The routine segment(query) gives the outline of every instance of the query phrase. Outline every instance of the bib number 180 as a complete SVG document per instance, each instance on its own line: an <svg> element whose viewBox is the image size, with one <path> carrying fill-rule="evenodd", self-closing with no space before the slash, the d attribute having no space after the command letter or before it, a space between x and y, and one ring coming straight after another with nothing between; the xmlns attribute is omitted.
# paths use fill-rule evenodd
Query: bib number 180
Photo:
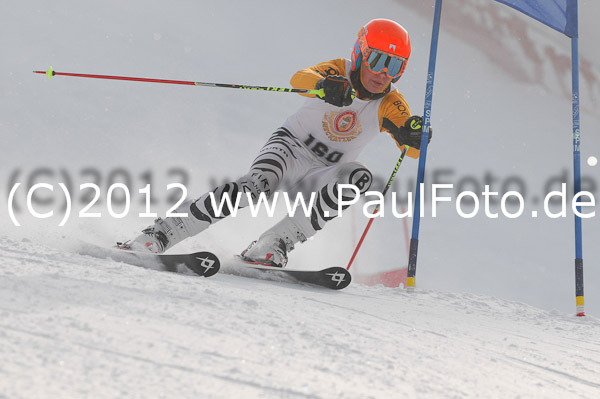
<svg viewBox="0 0 600 399"><path fill-rule="evenodd" d="M323 143L317 140L311 135L303 142L315 155L316 155L324 159L330 163L337 163L341 158L344 154L338 151L330 151L329 147Z"/></svg>

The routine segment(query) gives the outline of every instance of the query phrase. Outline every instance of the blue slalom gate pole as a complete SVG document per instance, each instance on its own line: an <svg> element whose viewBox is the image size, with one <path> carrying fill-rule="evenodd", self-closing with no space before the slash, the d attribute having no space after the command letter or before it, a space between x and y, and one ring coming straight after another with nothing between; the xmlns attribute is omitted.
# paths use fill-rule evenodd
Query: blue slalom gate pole
<svg viewBox="0 0 600 399"><path fill-rule="evenodd" d="M571 38L572 66L572 99L573 121L573 141L574 193L575 197L581 190L580 143L579 83L578 50L578 35L576 34ZM576 297L576 304L577 316L585 316L584 307L584 291L583 268L582 243L582 221L580 216L576 213L574 214L575 230L575 275ZM573 10L575 19L577 22L577 3L575 0L575 6ZM581 214L581 207L577 207L578 214Z"/></svg>
<svg viewBox="0 0 600 399"><path fill-rule="evenodd" d="M415 204L413 217L412 234L410 242L409 257L407 276L407 290L413 290L415 286L415 280L417 259L421 209L421 186L423 185L430 126L434 79L441 14L442 0L436 0L435 6L428 71L425 96L424 112L420 153L415 198Z"/></svg>

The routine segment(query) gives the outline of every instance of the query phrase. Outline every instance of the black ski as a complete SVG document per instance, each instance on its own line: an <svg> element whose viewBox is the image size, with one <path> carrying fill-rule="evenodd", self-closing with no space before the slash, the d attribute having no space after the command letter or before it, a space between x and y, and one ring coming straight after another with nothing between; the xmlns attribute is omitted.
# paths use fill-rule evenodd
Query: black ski
<svg viewBox="0 0 600 399"><path fill-rule="evenodd" d="M351 283L351 274L345 268L339 267L333 267L317 270L302 270L252 264L244 261L238 256L235 258L242 264L237 264L225 271L227 273L249 277L262 277L256 273L280 277L282 281L302 283L338 290L345 288Z"/></svg>
<svg viewBox="0 0 600 399"><path fill-rule="evenodd" d="M228 266L224 269L220 269L220 262L217 256L207 251L185 254L154 254L111 248L106 248L84 243L79 253L105 259L106 258L138 266L173 272L178 272L179 267L183 266L201 276L210 277L221 271L225 273L247 277L296 283L302 283L337 290L345 288L351 283L351 274L343 267L333 267L317 270L302 270L261 265L249 263L236 256L237 263Z"/></svg>
<svg viewBox="0 0 600 399"><path fill-rule="evenodd" d="M209 277L214 275L220 270L220 262L216 255L210 252L203 251L189 254L160 254L154 255L165 267L167 271L172 271L177 272L178 265L183 265L198 275L205 277Z"/></svg>
<svg viewBox="0 0 600 399"><path fill-rule="evenodd" d="M201 276L208 277L215 275L220 269L220 262L217 256L210 252L206 251L186 254L153 254L113 248L105 248L90 244L83 244L80 253L99 258L108 258L137 266L172 272L178 272L179 266L184 266L195 273Z"/></svg>

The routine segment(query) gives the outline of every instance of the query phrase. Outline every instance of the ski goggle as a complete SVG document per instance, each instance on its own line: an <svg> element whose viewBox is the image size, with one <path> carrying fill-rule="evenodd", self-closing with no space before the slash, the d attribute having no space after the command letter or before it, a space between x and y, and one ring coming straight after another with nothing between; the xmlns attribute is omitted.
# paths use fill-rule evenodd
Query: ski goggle
<svg viewBox="0 0 600 399"><path fill-rule="evenodd" d="M373 72L378 73L385 72L389 78L393 78L400 77L406 66L408 60L406 58L397 56L372 48L368 48L369 55L364 53L365 65Z"/></svg>

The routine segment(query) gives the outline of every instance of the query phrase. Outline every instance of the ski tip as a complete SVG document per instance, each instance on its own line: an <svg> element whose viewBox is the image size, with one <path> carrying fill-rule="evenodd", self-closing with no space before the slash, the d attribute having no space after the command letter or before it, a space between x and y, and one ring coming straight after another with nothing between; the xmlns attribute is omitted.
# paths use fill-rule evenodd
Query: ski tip
<svg viewBox="0 0 600 399"><path fill-rule="evenodd" d="M327 282L328 280L327 287L335 290L339 290L347 287L352 282L352 277L350 273L347 269L340 267L330 267L321 271L324 275L328 277Z"/></svg>
<svg viewBox="0 0 600 399"><path fill-rule="evenodd" d="M210 252L199 252L189 255L193 259L191 263L186 263L187 267L197 274L204 277L209 277L215 275L220 269L220 261L216 255Z"/></svg>

